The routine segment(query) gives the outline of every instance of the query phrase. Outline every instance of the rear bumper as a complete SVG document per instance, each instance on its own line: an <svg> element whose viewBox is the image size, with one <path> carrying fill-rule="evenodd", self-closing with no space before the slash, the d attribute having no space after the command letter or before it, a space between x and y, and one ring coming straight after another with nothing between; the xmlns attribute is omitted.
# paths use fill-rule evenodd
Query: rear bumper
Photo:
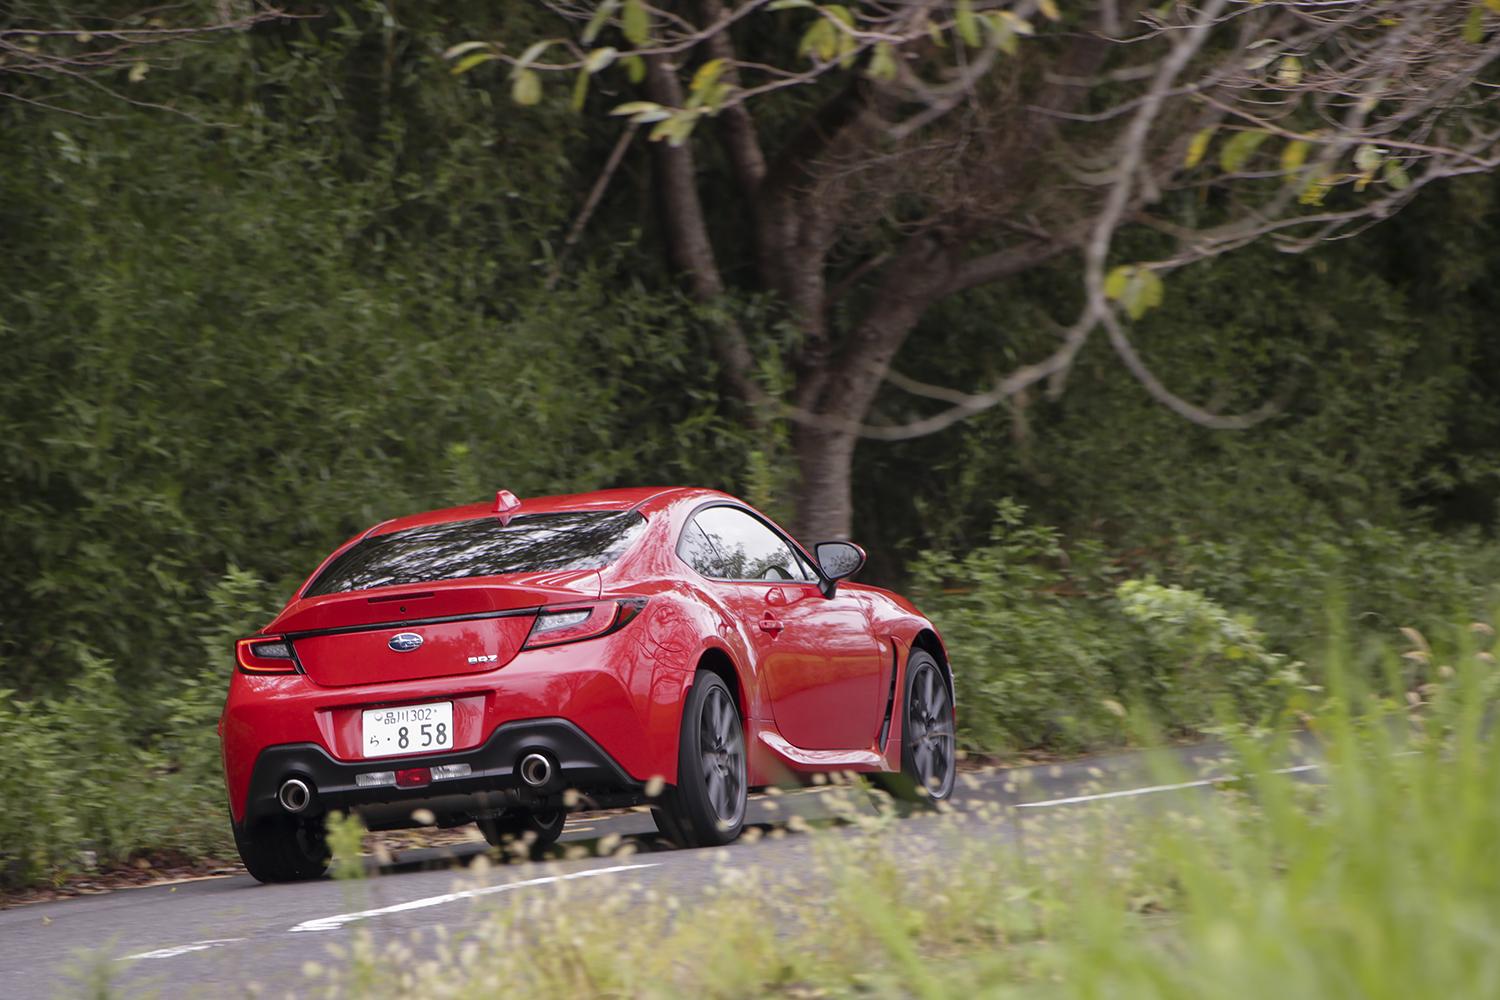
<svg viewBox="0 0 1500 1000"><path fill-rule="evenodd" d="M348 762L336 760L322 747L312 742L269 746L260 753L253 768L245 808L245 822L285 813L276 795L288 778L301 778L314 792L305 815L315 815L332 810L356 810L366 815L371 828L408 826L414 809L428 809L439 822L456 822L522 802L538 803L560 799L564 789L574 789L598 802L638 798L642 787L604 749L576 726L563 718L515 721L501 725L478 747L446 754L383 758ZM434 767L467 763L472 773L416 787L359 786L356 776L372 772ZM522 781L517 769L523 755L537 750L553 763L553 775L545 786L533 789Z"/></svg>
<svg viewBox="0 0 1500 1000"><path fill-rule="evenodd" d="M481 790L506 790L515 761L492 741L515 725L565 720L614 766L640 784L657 775L670 785L675 779L682 692L693 674L661 663L654 644L641 640L651 622L642 620L601 639L524 651L503 667L477 674L418 681L376 681L356 687L324 688L302 674L258 675L234 672L219 727L229 807L235 823L262 809L267 781L279 777L279 768L262 777L266 764L298 765L332 775L330 787L352 786L357 773L453 763L481 763L495 784ZM453 703L453 752L366 760L362 751L362 715L367 709L438 702Z"/></svg>

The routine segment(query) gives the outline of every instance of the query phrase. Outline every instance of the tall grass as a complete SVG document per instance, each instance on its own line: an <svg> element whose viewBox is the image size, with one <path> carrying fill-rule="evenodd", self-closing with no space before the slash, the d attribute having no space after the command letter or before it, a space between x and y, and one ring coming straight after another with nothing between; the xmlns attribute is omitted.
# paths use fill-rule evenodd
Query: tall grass
<svg viewBox="0 0 1500 1000"><path fill-rule="evenodd" d="M582 883L497 901L473 932L379 945L363 934L331 963L309 969L298 989L334 996L470 997L550 991L564 995L640 997L787 995L1239 998L1500 997L1500 751L1484 727L1498 685L1486 627L1455 635L1446 653L1420 643L1409 652L1429 676L1401 702L1365 693L1337 649L1322 666L1330 695L1306 720L1324 766L1311 773L1283 774L1289 736L1237 742L1222 786L1178 795L1004 815L994 806L907 821L855 812L853 826L814 833L772 867L755 847L726 849L715 885L676 897L625 883ZM1181 779L1164 757L1161 779ZM1393 655L1387 672L1402 673Z"/></svg>

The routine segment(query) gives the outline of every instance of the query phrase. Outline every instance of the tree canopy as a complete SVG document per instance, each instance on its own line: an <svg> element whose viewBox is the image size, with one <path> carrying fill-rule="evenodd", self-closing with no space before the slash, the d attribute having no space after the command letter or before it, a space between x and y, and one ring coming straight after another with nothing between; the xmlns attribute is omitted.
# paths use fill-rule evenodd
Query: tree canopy
<svg viewBox="0 0 1500 1000"><path fill-rule="evenodd" d="M1282 250L1300 251L1386 218L1435 181L1491 171L1500 159L1500 122L1493 114L1498 16L1490 0L1328 4L1299 0L1181 3L958 2L821 4L806 0L649 4L642 0L552 4L557 31L518 41L463 40L446 51L459 74L492 64L504 67L514 102L540 102L548 74L573 76L572 103L582 109L597 79L623 89L597 105L652 139L660 224L673 263L695 299L708 304L745 290L773 293L798 331L784 392L768 391L743 324L726 316L714 338L727 379L760 420L789 415L798 467L797 522L812 537L847 534L853 509L850 470L858 437L898 440L933 433L1043 382L1058 393L1083 344L1099 333L1146 391L1180 416L1205 426L1241 430L1282 410L1293 380L1245 413L1222 413L1173 391L1136 347L1129 329L1163 301L1165 274L1268 237ZM894 366L933 305L1061 260L1077 260L1082 285L1052 344L984 386L924 383ZM870 423L879 389L886 383L946 405L916 420ZM1161 236L1144 258L1124 255L1119 236L1140 227ZM727 161L723 175L700 164L714 155Z"/></svg>

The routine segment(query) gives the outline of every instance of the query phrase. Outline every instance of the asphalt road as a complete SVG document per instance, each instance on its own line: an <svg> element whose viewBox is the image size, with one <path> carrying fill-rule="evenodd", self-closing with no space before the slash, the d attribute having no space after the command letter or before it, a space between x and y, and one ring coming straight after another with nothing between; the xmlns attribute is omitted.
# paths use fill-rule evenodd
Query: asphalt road
<svg viewBox="0 0 1500 1000"><path fill-rule="evenodd" d="M379 939L442 926L456 932L474 920L484 898L546 890L562 881L613 892L651 889L687 900L718 880L726 866L793 874L807 862L811 844L796 816L813 821L830 816L828 788L811 788L752 799L748 820L762 835L724 848L673 851L660 842L649 815L633 813L572 820L561 841L590 856L561 861L500 863L486 870L457 872L486 850L484 843L402 852L387 864L373 865L369 880L264 886L241 874L21 906L0 912L0 997L52 997L81 991L73 979L81 966L112 956L116 984L165 997L295 993L305 961L326 959L328 943L347 940L354 927L369 927ZM1144 754L1121 754L1048 765L963 773L953 801L957 808L986 816L967 829L1003 843L1032 818L1046 814L1051 822L1081 821L1092 804L1133 799L1149 805L1201 791L1225 775L1221 748L1212 745L1172 749L1177 772L1168 776ZM891 836L920 838L931 820L918 815L900 822ZM1318 765L1302 758L1288 762L1290 772L1314 772Z"/></svg>

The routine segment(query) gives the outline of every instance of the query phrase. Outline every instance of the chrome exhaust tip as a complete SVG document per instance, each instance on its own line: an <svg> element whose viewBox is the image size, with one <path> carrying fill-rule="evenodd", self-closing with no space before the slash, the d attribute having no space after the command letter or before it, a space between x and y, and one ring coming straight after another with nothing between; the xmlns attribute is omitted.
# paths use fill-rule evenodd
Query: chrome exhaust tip
<svg viewBox="0 0 1500 1000"><path fill-rule="evenodd" d="M533 751L524 755L519 764L519 773L523 781L528 785L534 788L542 787L548 783L552 775L552 766L550 760L541 753Z"/></svg>
<svg viewBox="0 0 1500 1000"><path fill-rule="evenodd" d="M278 792L278 799L283 808L292 813L299 813L305 810L311 802L312 794L308 785L299 778L291 778L284 781Z"/></svg>

